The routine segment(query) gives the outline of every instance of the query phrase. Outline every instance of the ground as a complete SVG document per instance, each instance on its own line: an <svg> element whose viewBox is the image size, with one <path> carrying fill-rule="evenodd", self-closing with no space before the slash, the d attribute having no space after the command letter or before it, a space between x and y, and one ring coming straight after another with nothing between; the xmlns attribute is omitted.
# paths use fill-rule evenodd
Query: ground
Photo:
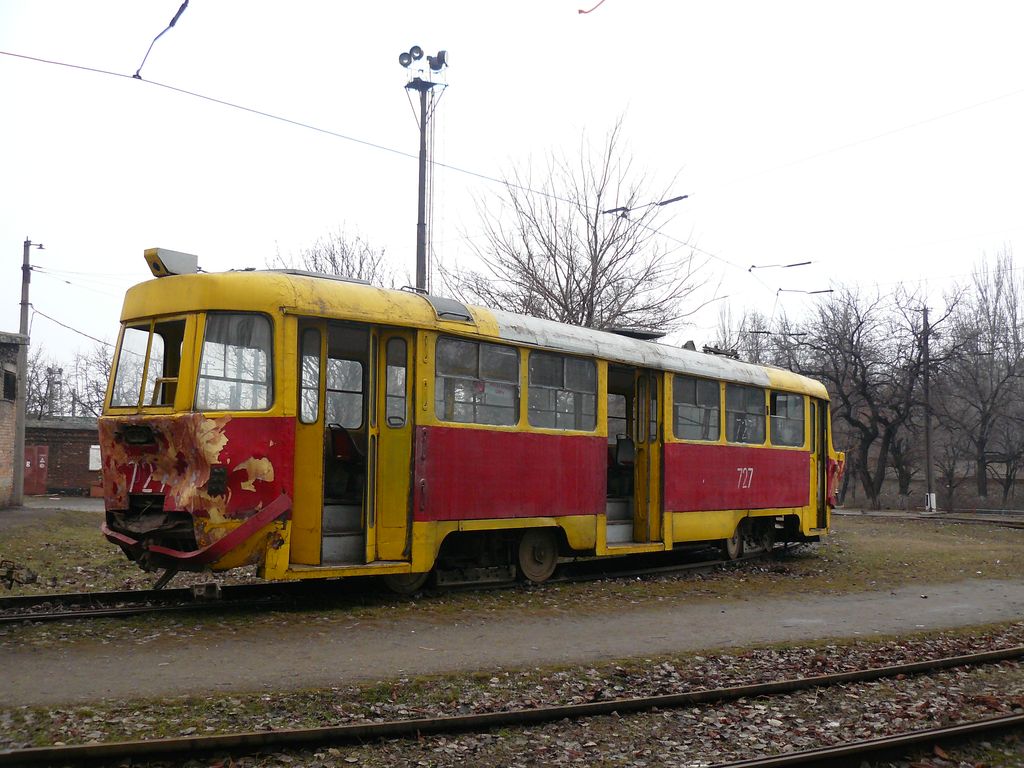
<svg viewBox="0 0 1024 768"><path fill-rule="evenodd" d="M827 596L719 601L651 608L621 607L611 613L482 616L448 622L436 616L354 621L342 615L308 616L297 623L289 613L195 629L188 626L124 639L96 637L54 647L2 647L6 700L26 704L53 704L105 699L259 690L278 691L351 684L387 676L424 675L573 663L779 642L808 642L825 638L881 635L1009 621L1024 615L1024 580L973 580L951 584L922 585L837 599Z"/></svg>
<svg viewBox="0 0 1024 768"><path fill-rule="evenodd" d="M1012 621L1024 613L1024 531L978 526L939 526L932 523L836 518L837 533L823 545L789 561L703 576L548 586L535 590L441 596L404 603L378 597L326 611L276 612L181 619L154 617L79 625L41 625L4 630L0 642L8 702L49 704L220 691L285 690L347 684L399 675L417 675L563 664L779 642L810 642L826 638L875 636ZM0 513L0 546L40 572L41 580L85 588L135 578L140 574L93 534L100 516L93 501L59 502L64 511L45 508Z"/></svg>

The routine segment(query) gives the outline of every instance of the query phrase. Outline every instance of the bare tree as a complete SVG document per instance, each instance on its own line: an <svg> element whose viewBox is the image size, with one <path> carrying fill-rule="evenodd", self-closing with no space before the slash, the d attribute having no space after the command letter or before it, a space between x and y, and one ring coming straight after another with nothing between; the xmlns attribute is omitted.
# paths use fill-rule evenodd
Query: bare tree
<svg viewBox="0 0 1024 768"><path fill-rule="evenodd" d="M384 249L374 247L358 234L350 236L341 227L319 239L297 254L286 258L279 253L269 264L272 268L300 269L316 273L335 275L364 281L371 284L386 287L394 287L396 280L394 271L386 258Z"/></svg>
<svg viewBox="0 0 1024 768"><path fill-rule="evenodd" d="M734 321L731 308L726 304L720 309L714 345L720 349L736 350L741 360L757 364L777 365L779 358L784 356L777 338L780 334L771 330L769 319L756 310L745 310L738 320Z"/></svg>
<svg viewBox="0 0 1024 768"><path fill-rule="evenodd" d="M99 416L102 411L112 364L113 348L107 345L95 344L91 350L77 352L70 368L66 369L68 380L68 389L70 400L70 416Z"/></svg>
<svg viewBox="0 0 1024 768"><path fill-rule="evenodd" d="M101 413L112 361L112 347L97 344L88 352L78 352L70 363L48 355L43 347L35 345L29 357L26 381L26 411L30 418L97 416Z"/></svg>
<svg viewBox="0 0 1024 768"><path fill-rule="evenodd" d="M922 318L916 307L919 303L916 297L901 290L889 296L866 296L849 287L842 287L819 304L815 314L803 328L804 335L792 349L791 367L824 382L830 391L834 415L846 424L854 441L852 449L857 461L851 463L871 505L877 509L893 445L918 405L918 389L924 369L921 340Z"/></svg>
<svg viewBox="0 0 1024 768"><path fill-rule="evenodd" d="M619 120L596 150L584 138L577 158L549 154L541 179L536 181L530 169L518 169L505 179L503 194L489 201L478 201L478 210L484 229L483 244L473 247L483 266L482 271L440 268L447 289L468 301L568 323L595 328L626 327L667 332L698 308L685 302L702 283L695 253L686 246L667 246L657 231L665 222L665 198L671 195L668 189L652 195L647 175L634 169L622 146L622 124Z"/></svg>
<svg viewBox="0 0 1024 768"><path fill-rule="evenodd" d="M943 367L941 390L946 422L965 436L973 447L977 493L982 499L988 495L988 459L994 435L1004 419L1008 407L1021 396L1021 376L1024 372L1024 335L1021 325L1024 320L1024 287L1016 273L1012 251L1005 249L996 256L994 267L984 259L974 270L970 287L964 294L952 318L951 340L957 351Z"/></svg>
<svg viewBox="0 0 1024 768"><path fill-rule="evenodd" d="M965 463L969 463L971 453L970 446L957 429L950 430L940 419L939 427L935 433L933 455L938 477L940 497L942 505L947 511L954 511L957 488L965 482L968 476L964 467Z"/></svg>

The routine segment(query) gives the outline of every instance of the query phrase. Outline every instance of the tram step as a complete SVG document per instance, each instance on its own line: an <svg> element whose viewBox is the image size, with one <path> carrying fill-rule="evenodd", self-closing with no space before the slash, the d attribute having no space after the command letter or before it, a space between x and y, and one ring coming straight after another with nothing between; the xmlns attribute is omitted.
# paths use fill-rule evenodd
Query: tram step
<svg viewBox="0 0 1024 768"><path fill-rule="evenodd" d="M627 521L631 522L633 517L631 508L630 499L626 498L617 499L613 498L606 500L606 518L609 523Z"/></svg>
<svg viewBox="0 0 1024 768"><path fill-rule="evenodd" d="M606 542L609 544L615 544L633 541L633 524L632 520L626 521L616 521L614 522L609 520L606 526Z"/></svg>
<svg viewBox="0 0 1024 768"><path fill-rule="evenodd" d="M322 551L321 560L323 564L364 563L365 559L365 550L366 542L364 533L324 534L322 541Z"/></svg>
<svg viewBox="0 0 1024 768"><path fill-rule="evenodd" d="M325 504L323 508L323 517L322 528L324 535L358 533L362 533L362 511L360 505L330 504Z"/></svg>

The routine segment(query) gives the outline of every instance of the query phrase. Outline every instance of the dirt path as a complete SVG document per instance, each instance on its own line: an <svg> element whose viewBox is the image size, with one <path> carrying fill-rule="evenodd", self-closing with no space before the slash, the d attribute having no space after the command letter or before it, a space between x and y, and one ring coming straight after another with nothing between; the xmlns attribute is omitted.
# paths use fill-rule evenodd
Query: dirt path
<svg viewBox="0 0 1024 768"><path fill-rule="evenodd" d="M715 602L641 609L612 614L504 617L441 625L435 620L341 624L296 623L285 631L246 627L226 637L215 632L189 639L165 635L148 643L88 643L51 649L6 647L0 650L1 689L8 704L30 705L234 691L299 689L410 675L507 668L700 650L748 644L891 634L1013 620L1024 616L1024 580L974 580L833 598L816 594L799 599Z"/></svg>

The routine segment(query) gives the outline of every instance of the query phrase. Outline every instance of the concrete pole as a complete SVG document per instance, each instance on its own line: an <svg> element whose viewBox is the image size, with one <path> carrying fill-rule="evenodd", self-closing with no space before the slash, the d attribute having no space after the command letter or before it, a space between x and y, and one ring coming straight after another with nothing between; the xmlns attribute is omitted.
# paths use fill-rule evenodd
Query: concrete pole
<svg viewBox="0 0 1024 768"><path fill-rule="evenodd" d="M923 390L925 410L925 452L926 486L926 511L931 512L937 511L935 501L932 450L932 411L930 395L930 353L929 344L930 330L928 312L928 307L923 307Z"/></svg>
<svg viewBox="0 0 1024 768"><path fill-rule="evenodd" d="M416 287L418 291L425 293L429 291L429 276L427 272L427 261L426 257L427 241L426 208L427 136L428 119L427 104L427 92L436 85L417 76L406 85L406 89L418 91L420 104L419 127L420 134L419 153L418 205L416 271Z"/></svg>
<svg viewBox="0 0 1024 768"><path fill-rule="evenodd" d="M22 286L21 296L19 333L24 337L19 347L17 363L17 388L15 409L16 413L13 469L14 473L11 502L13 506L21 506L23 501L25 462L25 439L28 349L29 344L28 333L29 288L31 269L29 255L31 246L42 247L26 238L23 245Z"/></svg>

